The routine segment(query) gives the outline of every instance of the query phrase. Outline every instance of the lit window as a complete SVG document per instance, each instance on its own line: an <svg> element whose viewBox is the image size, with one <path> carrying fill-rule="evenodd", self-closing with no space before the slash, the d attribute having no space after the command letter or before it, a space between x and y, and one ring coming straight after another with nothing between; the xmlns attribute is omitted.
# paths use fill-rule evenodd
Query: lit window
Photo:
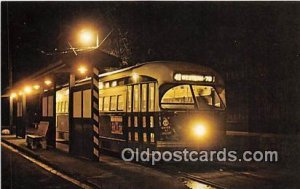
<svg viewBox="0 0 300 189"><path fill-rule="evenodd" d="M118 111L123 111L124 109L124 102L123 95L118 95L117 100L117 105L118 103L117 108Z"/></svg>
<svg viewBox="0 0 300 189"><path fill-rule="evenodd" d="M139 96L140 98L139 90L140 92L139 87L139 85L134 85L134 89L133 100L134 100L133 103L133 110L134 112L138 112L139 110Z"/></svg>
<svg viewBox="0 0 300 189"><path fill-rule="evenodd" d="M106 82L105 84L105 88L109 88L110 86L109 82Z"/></svg>
<svg viewBox="0 0 300 189"><path fill-rule="evenodd" d="M143 133L143 141L146 142L147 142L147 133Z"/></svg>
<svg viewBox="0 0 300 189"><path fill-rule="evenodd" d="M130 112L131 112L132 108L132 86L128 86L127 97L127 111Z"/></svg>
<svg viewBox="0 0 300 189"><path fill-rule="evenodd" d="M104 111L109 111L109 103L110 97L104 97Z"/></svg>
<svg viewBox="0 0 300 189"><path fill-rule="evenodd" d="M129 115L128 120L128 127L131 127L131 117Z"/></svg>
<svg viewBox="0 0 300 189"><path fill-rule="evenodd" d="M115 111L116 109L117 101L117 97L115 96L111 96L110 99L110 109L111 111Z"/></svg>
<svg viewBox="0 0 300 189"><path fill-rule="evenodd" d="M103 82L99 82L99 89L103 89L104 85Z"/></svg>
<svg viewBox="0 0 300 189"><path fill-rule="evenodd" d="M141 100L142 105L141 103L142 112L146 112L147 108L146 110L147 106L147 84L143 84L142 87L142 102Z"/></svg>
<svg viewBox="0 0 300 189"><path fill-rule="evenodd" d="M153 143L155 142L155 137L154 133L150 133L150 142Z"/></svg>
<svg viewBox="0 0 300 189"><path fill-rule="evenodd" d="M154 111L154 106L155 92L154 83L150 83L149 86L149 111Z"/></svg>
<svg viewBox="0 0 300 189"><path fill-rule="evenodd" d="M131 134L132 133L128 132L128 140L131 141Z"/></svg>
<svg viewBox="0 0 300 189"><path fill-rule="evenodd" d="M154 126L154 117L152 116L150 116L150 128L153 128Z"/></svg>
<svg viewBox="0 0 300 189"><path fill-rule="evenodd" d="M162 108L173 109L171 108L178 109L194 109L195 106L194 101L191 90L190 85L181 85L170 88L165 94L164 94L161 100Z"/></svg>
<svg viewBox="0 0 300 189"><path fill-rule="evenodd" d="M117 86L117 81L113 81L111 85L113 87Z"/></svg>
<svg viewBox="0 0 300 189"><path fill-rule="evenodd" d="M99 100L99 111L103 111L103 97L100 97Z"/></svg>
<svg viewBox="0 0 300 189"><path fill-rule="evenodd" d="M136 131L134 137L135 141L139 141L138 131L137 133Z"/></svg>
<svg viewBox="0 0 300 189"><path fill-rule="evenodd" d="M138 117L136 116L134 116L134 127L138 127Z"/></svg>

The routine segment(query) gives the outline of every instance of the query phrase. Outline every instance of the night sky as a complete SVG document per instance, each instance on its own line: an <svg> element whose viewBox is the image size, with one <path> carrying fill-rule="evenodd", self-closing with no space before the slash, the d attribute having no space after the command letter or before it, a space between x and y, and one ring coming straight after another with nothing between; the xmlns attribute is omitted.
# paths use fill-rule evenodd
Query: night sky
<svg viewBox="0 0 300 189"><path fill-rule="evenodd" d="M152 60L184 60L210 66L221 73L224 65L230 66L234 69L247 66L258 67L256 74L261 75L268 74L267 83L288 77L298 78L300 51L300 3L294 2L184 2L75 2L1 2L1 44L2 90L8 86L7 62L12 60L14 82L44 66L49 62L41 52L52 52L56 50L63 50L68 47L67 41L76 44L71 36L81 23L87 23L100 30L100 37L104 37L113 27L115 32L110 37L107 43L102 46L103 50L111 51L115 50L120 38L124 38L124 43L128 51L121 56L130 64Z"/></svg>

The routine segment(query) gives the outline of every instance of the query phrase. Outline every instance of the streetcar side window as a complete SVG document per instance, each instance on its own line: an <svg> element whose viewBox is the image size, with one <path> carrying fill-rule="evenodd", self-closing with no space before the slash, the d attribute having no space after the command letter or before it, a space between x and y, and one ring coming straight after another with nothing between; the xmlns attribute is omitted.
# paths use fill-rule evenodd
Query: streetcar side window
<svg viewBox="0 0 300 189"><path fill-rule="evenodd" d="M99 111L103 111L103 97L100 97L99 100Z"/></svg>
<svg viewBox="0 0 300 189"><path fill-rule="evenodd" d="M111 96L110 99L110 111L115 111L116 110L117 102L117 97L115 96Z"/></svg>
<svg viewBox="0 0 300 189"><path fill-rule="evenodd" d="M150 83L149 86L149 109L148 107L149 111L154 111L154 106L155 100L154 102L155 98L155 87L154 83Z"/></svg>
<svg viewBox="0 0 300 189"><path fill-rule="evenodd" d="M117 98L117 110L119 111L123 111L124 109L124 100L123 95L118 95Z"/></svg>
<svg viewBox="0 0 300 189"><path fill-rule="evenodd" d="M127 95L127 111L130 112L132 111L132 86L128 86Z"/></svg>
<svg viewBox="0 0 300 189"><path fill-rule="evenodd" d="M139 87L141 86L137 85L134 85L133 101L133 110L134 112L138 112L139 110L139 104L140 106L139 102L140 96L139 91L140 93Z"/></svg>
<svg viewBox="0 0 300 189"><path fill-rule="evenodd" d="M109 111L109 103L110 97L104 97L104 111Z"/></svg>
<svg viewBox="0 0 300 189"><path fill-rule="evenodd" d="M141 110L142 112L146 112L147 110L147 84L142 84L142 93L141 106Z"/></svg>

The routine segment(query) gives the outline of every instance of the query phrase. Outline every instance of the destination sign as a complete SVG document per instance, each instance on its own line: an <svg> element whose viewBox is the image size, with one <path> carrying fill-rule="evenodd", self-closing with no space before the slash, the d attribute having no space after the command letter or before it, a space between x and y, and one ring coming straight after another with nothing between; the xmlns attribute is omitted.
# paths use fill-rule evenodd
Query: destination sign
<svg viewBox="0 0 300 189"><path fill-rule="evenodd" d="M174 75L174 79L177 81L191 81L208 82L213 82L215 81L215 77L210 75L203 75L189 74L185 74L177 73Z"/></svg>

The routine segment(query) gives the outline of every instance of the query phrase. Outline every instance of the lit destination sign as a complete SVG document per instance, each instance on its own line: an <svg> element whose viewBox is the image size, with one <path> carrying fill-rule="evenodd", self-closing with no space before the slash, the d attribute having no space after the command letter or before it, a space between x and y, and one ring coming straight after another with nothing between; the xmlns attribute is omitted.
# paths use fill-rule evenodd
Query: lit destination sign
<svg viewBox="0 0 300 189"><path fill-rule="evenodd" d="M189 74L185 74L177 73L174 75L174 79L177 81L191 81L208 82L213 82L215 81L215 77L210 75L203 75Z"/></svg>

